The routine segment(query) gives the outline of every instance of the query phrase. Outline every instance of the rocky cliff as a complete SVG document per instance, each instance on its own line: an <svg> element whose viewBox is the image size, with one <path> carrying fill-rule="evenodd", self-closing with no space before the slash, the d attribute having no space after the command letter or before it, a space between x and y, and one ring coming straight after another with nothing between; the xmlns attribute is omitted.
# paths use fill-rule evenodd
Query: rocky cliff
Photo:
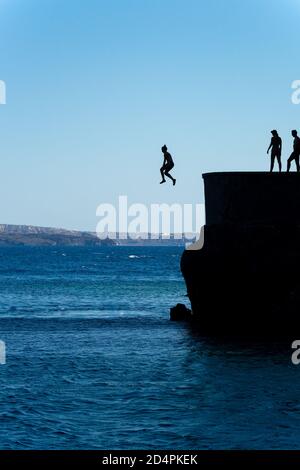
<svg viewBox="0 0 300 470"><path fill-rule="evenodd" d="M193 317L204 333L228 335L290 335L300 324L300 175L295 173L272 174L268 173L213 173L203 175L205 190L206 224L202 232L202 240L190 250L186 250L182 256L181 265L193 311Z"/></svg>

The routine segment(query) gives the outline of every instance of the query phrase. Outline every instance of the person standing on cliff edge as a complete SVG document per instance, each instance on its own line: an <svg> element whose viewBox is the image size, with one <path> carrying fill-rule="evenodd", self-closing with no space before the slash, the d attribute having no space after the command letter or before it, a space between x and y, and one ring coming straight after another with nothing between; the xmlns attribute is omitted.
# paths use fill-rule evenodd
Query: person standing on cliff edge
<svg viewBox="0 0 300 470"><path fill-rule="evenodd" d="M272 135L271 142L268 148L267 153L268 155L271 148L271 163L270 172L272 172L274 168L275 157L277 159L279 167L279 171L281 172L282 168L281 160L282 146L282 140L278 134L277 130L272 130L271 133Z"/></svg>
<svg viewBox="0 0 300 470"><path fill-rule="evenodd" d="M293 151L289 158L287 162L287 172L289 172L291 164L292 161L295 160L297 171L298 173L300 170L300 166L299 162L300 154L300 139L298 135L296 130L292 130L292 135L294 138Z"/></svg>
<svg viewBox="0 0 300 470"><path fill-rule="evenodd" d="M164 155L164 160L163 165L160 169L161 177L162 175L162 181L159 183L162 184L166 182L165 177L166 176L172 180L173 184L173 187L176 183L176 179L172 177L169 173L172 168L174 167L174 163L171 155L168 151L168 149L166 145L164 145L161 149Z"/></svg>

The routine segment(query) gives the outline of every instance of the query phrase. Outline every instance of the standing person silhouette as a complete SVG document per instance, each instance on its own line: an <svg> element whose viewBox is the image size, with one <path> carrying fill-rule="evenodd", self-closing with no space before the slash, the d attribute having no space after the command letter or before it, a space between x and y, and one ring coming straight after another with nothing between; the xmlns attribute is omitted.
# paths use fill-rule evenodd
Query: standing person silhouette
<svg viewBox="0 0 300 470"><path fill-rule="evenodd" d="M282 140L278 134L277 130L272 130L271 133L272 135L271 142L268 148L267 153L268 155L271 148L271 163L270 172L272 172L274 168L275 158L277 159L279 167L279 171L281 172L282 168L281 160L282 146Z"/></svg>
<svg viewBox="0 0 300 470"><path fill-rule="evenodd" d="M164 145L161 149L164 155L164 160L163 165L160 169L161 177L162 175L162 181L159 183L162 184L166 182L165 177L166 176L172 180L173 184L173 187L176 183L176 179L172 177L169 173L172 168L174 167L174 163L171 154L169 153L166 145Z"/></svg>
<svg viewBox="0 0 300 470"><path fill-rule="evenodd" d="M292 132L291 133L294 138L293 149L293 151L289 158L287 162L287 172L289 172L291 164L292 161L295 160L297 171L298 173L300 170L299 158L300 156L300 139L298 135L296 130L292 130Z"/></svg>

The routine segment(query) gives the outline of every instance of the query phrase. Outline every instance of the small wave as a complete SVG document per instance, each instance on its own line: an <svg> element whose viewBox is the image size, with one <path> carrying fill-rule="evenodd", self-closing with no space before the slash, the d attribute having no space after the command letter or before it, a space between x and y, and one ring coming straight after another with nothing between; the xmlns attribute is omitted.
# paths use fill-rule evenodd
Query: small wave
<svg viewBox="0 0 300 470"><path fill-rule="evenodd" d="M145 255L129 255L128 257L132 259L136 258L139 259L151 259L155 258L153 256Z"/></svg>

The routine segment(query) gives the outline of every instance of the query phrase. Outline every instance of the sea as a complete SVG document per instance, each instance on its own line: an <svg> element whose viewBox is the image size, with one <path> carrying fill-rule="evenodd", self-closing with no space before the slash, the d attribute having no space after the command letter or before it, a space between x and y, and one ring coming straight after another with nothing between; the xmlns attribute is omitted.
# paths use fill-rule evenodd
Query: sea
<svg viewBox="0 0 300 470"><path fill-rule="evenodd" d="M226 340L203 336L200 331L188 323L170 321L169 309L178 303L189 305L185 284L180 271L181 247L104 247L0 247L0 339L6 346L5 364L0 365L0 449L173 449L300 449L300 366L293 365L291 343ZM300 332L295 332L295 339L300 338ZM210 316L214 312L202 312Z"/></svg>

